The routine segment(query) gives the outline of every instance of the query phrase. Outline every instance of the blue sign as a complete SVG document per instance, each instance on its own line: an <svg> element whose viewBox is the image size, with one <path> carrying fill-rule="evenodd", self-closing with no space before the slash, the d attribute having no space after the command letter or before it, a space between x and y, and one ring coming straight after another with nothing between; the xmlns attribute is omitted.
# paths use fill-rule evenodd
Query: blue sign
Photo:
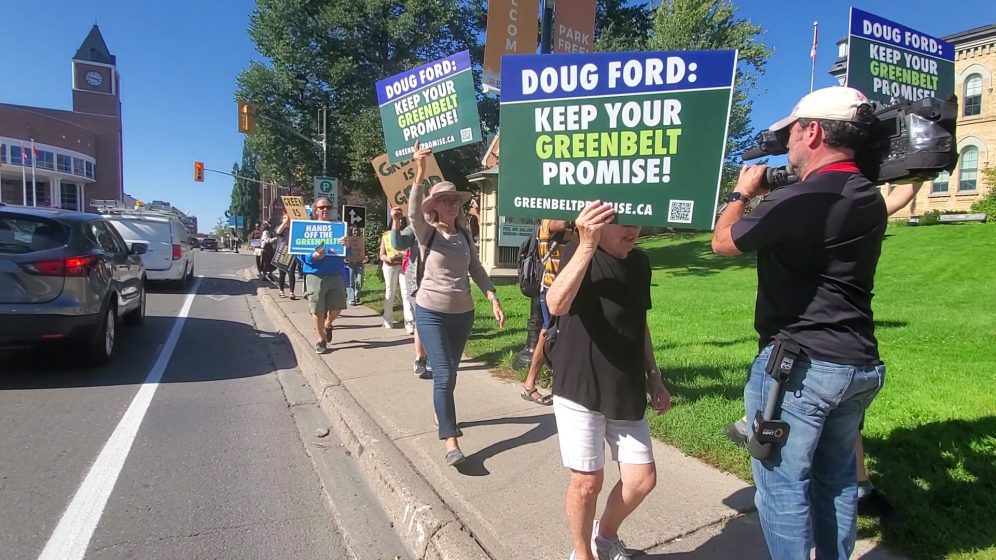
<svg viewBox="0 0 996 560"><path fill-rule="evenodd" d="M320 246L324 246L326 254L342 256L346 254L345 247L341 242L346 235L346 225L342 222L332 222L308 220L292 220L290 224L289 237L289 253L296 255L310 255Z"/></svg>
<svg viewBox="0 0 996 560"><path fill-rule="evenodd" d="M228 225L232 227L240 228L244 228L244 216L228 216Z"/></svg>

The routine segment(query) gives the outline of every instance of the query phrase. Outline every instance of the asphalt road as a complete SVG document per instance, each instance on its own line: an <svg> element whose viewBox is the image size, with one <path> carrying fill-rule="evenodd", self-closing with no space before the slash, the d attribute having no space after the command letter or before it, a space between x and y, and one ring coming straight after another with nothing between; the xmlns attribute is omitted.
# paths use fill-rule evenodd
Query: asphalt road
<svg viewBox="0 0 996 560"><path fill-rule="evenodd" d="M118 346L112 365L92 370L79 367L70 353L56 348L0 354L0 538L1 558L188 559L266 558L271 559L407 558L404 548L333 434L320 438L314 432L327 425L283 335L274 331L250 287L234 273L253 264L251 255L197 251L197 273L203 277L187 293L151 286L145 325L119 328ZM187 307L187 319L177 318Z"/></svg>

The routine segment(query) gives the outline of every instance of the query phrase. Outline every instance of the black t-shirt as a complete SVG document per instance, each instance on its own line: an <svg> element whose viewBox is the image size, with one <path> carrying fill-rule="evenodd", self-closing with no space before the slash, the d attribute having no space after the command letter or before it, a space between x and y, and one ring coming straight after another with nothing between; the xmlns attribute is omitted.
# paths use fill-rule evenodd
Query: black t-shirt
<svg viewBox="0 0 996 560"><path fill-rule="evenodd" d="M610 419L637 420L643 418L647 404L645 387L646 365L644 354L647 310L651 308L650 293L651 272L648 257L640 249L633 249L625 260L620 260L599 249L595 253L568 314L558 317L559 333L550 356L555 372L553 393L601 413ZM577 242L562 246L561 271L570 261L578 247Z"/></svg>
<svg viewBox="0 0 996 560"><path fill-rule="evenodd" d="M751 212L732 227L733 242L741 252L758 251L758 290L754 324L763 349L779 333L797 343L812 358L843 364L864 365L880 363L871 305L874 277L887 222L886 205L877 188L858 172L851 161L825 166L801 182L774 190Z"/></svg>

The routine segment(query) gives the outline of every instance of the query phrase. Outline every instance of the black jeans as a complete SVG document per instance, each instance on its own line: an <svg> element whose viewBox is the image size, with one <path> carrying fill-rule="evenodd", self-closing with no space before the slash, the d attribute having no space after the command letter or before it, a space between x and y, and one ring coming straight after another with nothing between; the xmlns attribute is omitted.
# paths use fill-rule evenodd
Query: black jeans
<svg viewBox="0 0 996 560"><path fill-rule="evenodd" d="M297 257L292 257L290 266L286 272L282 269L279 270L278 279L278 286L282 292L285 288L285 282L289 278L289 285L292 295L295 291L298 263Z"/></svg>

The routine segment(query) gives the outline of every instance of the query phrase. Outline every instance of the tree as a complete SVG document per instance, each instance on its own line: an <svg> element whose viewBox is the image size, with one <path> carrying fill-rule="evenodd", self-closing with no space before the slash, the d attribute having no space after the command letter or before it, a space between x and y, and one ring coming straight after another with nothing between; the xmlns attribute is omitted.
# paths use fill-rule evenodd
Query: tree
<svg viewBox="0 0 996 560"><path fill-rule="evenodd" d="M229 212L231 216L244 216L244 228L238 233L243 240L251 227L252 223L259 214L259 190L257 180L261 177L258 168L258 156L252 152L248 139L244 144L241 165L234 163L232 174L236 176L232 191Z"/></svg>
<svg viewBox="0 0 996 560"><path fill-rule="evenodd" d="M469 48L473 60L479 63L484 52L478 40L483 24L484 0L366 0L359 2L330 2L326 0L259 0L250 20L249 34L265 61L254 61L238 76L236 98L254 102L258 113L257 133L248 140L253 152L259 156L259 173L285 186L310 184L310 177L322 170L322 153L309 138L319 138L318 109L328 107L328 174L338 176L347 187L373 193L380 191L369 160L384 152L375 82L426 62ZM471 160L463 150L440 159L464 162Z"/></svg>
<svg viewBox="0 0 996 560"><path fill-rule="evenodd" d="M595 50L601 52L638 51L646 50L651 28L651 13L643 3L629 5L628 0L597 0L596 12Z"/></svg>
<svg viewBox="0 0 996 560"><path fill-rule="evenodd" d="M744 151L753 145L753 132L751 126L752 95L764 94L757 90L757 79L764 71L766 63L772 52L758 37L762 32L761 27L737 16L737 9L731 0L663 0L653 15L652 33L647 46L653 50L693 50L738 49L738 68L729 126L724 173L724 190L731 188L739 169L739 160Z"/></svg>

